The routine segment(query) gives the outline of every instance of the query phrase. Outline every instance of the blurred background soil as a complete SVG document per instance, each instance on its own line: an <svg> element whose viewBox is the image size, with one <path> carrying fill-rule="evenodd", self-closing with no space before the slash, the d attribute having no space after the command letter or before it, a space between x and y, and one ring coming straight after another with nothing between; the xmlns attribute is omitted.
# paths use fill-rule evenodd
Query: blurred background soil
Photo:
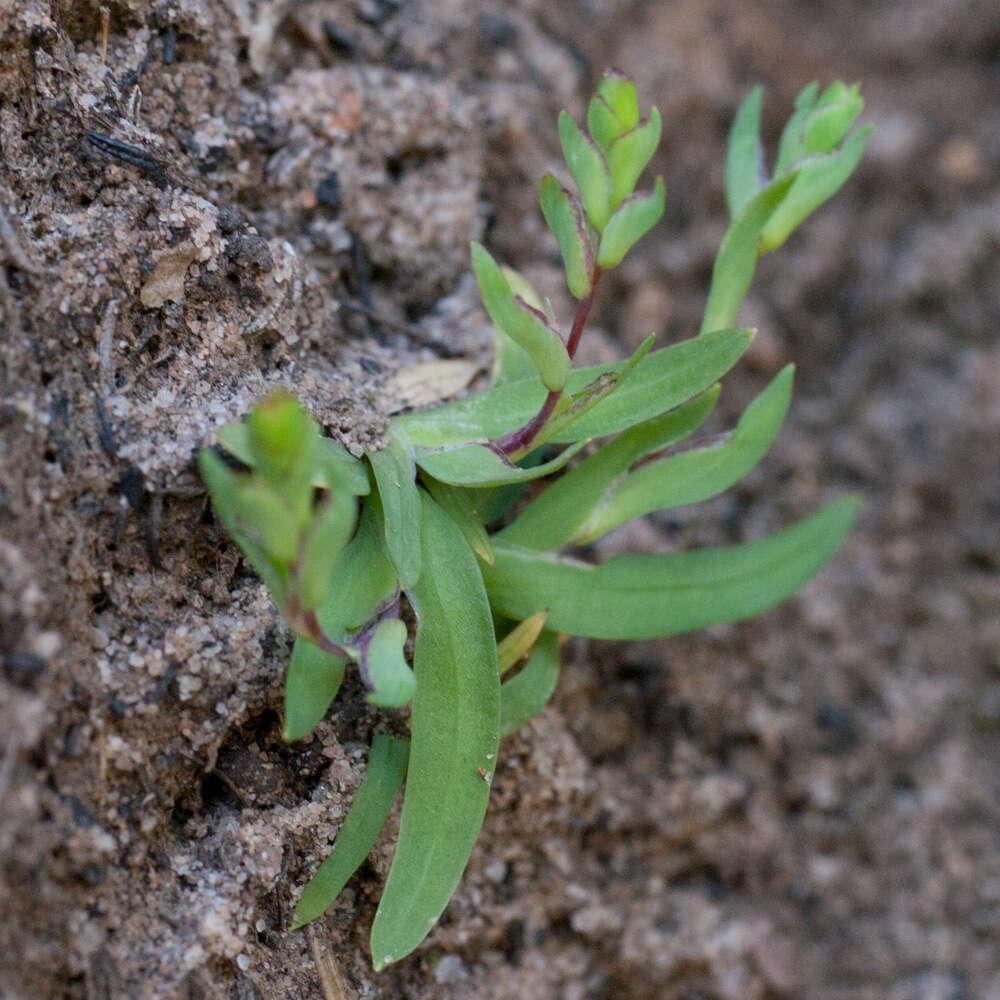
<svg viewBox="0 0 1000 1000"><path fill-rule="evenodd" d="M7 1000L154 998L426 998L954 1000L1000 998L1000 53L1000 8L994 0L570 2L459 0L109 0L106 62L97 0L0 0L0 754L0 995ZM405 726L397 714L372 715L350 683L310 743L283 746L278 712L289 638L265 592L213 521L192 466L193 451L273 384L291 385L331 432L355 448L378 441L388 412L418 397L393 376L421 360L465 359L461 382L488 367L490 335L469 275L467 240L477 237L531 277L567 315L556 250L534 204L540 172L558 166L554 116L564 106L578 115L605 64L623 67L665 115L665 143L653 166L668 179L667 219L607 281L587 350L592 359L621 356L653 329L662 345L694 335L725 218L721 187L725 132L741 97L756 81L766 84L765 129L772 150L795 95L809 80L861 79L875 133L857 177L779 252L764 260L743 317L761 333L725 386L720 427L788 360L799 366L789 422L763 465L723 498L621 530L597 550L668 549L756 537L852 489L865 497L859 526L836 561L785 606L752 622L655 643L573 643L553 706L502 750L487 825L453 904L421 950L379 976L370 971L366 936L391 854L390 835L312 933L287 931L295 894L327 850L362 774L371 731Z"/></svg>

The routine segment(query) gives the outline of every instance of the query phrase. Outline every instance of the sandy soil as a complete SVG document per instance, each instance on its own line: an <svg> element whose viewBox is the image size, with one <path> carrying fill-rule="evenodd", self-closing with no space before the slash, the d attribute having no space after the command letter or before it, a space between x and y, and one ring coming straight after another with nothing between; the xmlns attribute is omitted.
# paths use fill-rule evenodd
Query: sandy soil
<svg viewBox="0 0 1000 1000"><path fill-rule="evenodd" d="M0 0L0 995L7 1000L394 998L965 1000L1000 997L1000 345L1000 9L993 0L600 2L136 0L112 0L105 62L97 0ZM649 644L573 643L553 706L504 748L484 833L447 915L418 954L377 976L369 968L365 941L393 844L389 836L313 933L287 931L296 891L326 852L361 777L371 731L403 725L397 714L371 714L351 684L309 744L283 746L277 713L290 640L266 594L213 521L191 463L195 450L273 384L292 385L332 433L354 448L377 441L400 396L392 375L415 362L449 356L489 365L489 333L470 280L466 244L475 236L525 271L567 312L555 248L533 203L539 175L557 162L554 121L561 106L578 113L601 68L623 66L664 113L666 142L654 166L668 178L668 218L607 284L588 351L617 357L653 329L666 344L695 332L724 217L720 177L726 129L741 96L758 80L768 86L764 126L773 143L796 92L810 79L862 79L875 134L857 178L780 252L764 262L744 318L762 332L726 384L722 418L729 419L782 363L798 363L798 388L788 423L767 461L726 497L618 532L598 549L667 548L753 538L850 489L865 496L860 525L838 559L790 603L754 622Z"/></svg>

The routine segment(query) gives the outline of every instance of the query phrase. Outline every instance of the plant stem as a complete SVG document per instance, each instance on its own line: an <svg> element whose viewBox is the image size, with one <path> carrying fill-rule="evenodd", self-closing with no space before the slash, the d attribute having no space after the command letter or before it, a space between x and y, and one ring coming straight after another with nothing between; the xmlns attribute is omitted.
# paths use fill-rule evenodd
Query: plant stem
<svg viewBox="0 0 1000 1000"><path fill-rule="evenodd" d="M586 321L593 303L597 285L602 274L601 268L595 264L591 282L591 292L579 302L573 324L567 344L567 351L572 361L574 357L579 344Z"/></svg>
<svg viewBox="0 0 1000 1000"><path fill-rule="evenodd" d="M502 437L496 443L498 449L507 455L527 450L544 427L562 395L563 389L549 392L538 414L520 429ZM602 273L601 268L595 264L591 282L591 289L588 295L579 301L566 345L567 352L572 362L578 348L587 319L594 300L597 285Z"/></svg>
<svg viewBox="0 0 1000 1000"><path fill-rule="evenodd" d="M311 610L302 613L302 622L305 626L304 632L312 642L325 652L348 659L352 658L350 652L346 647L331 640L323 630L315 611ZM289 614L290 621L294 624L294 618Z"/></svg>

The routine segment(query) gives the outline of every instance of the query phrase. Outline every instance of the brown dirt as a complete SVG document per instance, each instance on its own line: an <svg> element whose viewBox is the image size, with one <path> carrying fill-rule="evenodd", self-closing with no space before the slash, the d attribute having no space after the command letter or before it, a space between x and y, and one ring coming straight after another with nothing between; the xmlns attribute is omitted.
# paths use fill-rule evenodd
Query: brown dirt
<svg viewBox="0 0 1000 1000"><path fill-rule="evenodd" d="M106 66L102 65L97 0L0 0L0 429L0 994L5 998L587 998L947 1000L1000 997L1000 503L1000 101L1000 8L990 0L881 4L690 0L668 3L317 2L113 0ZM284 747L277 712L289 638L267 596L211 519L191 465L193 452L272 384L290 384L331 431L354 447L379 440L397 369L444 355L489 363L489 334L468 275L467 240L479 236L568 306L533 197L541 170L555 165L554 113L581 103L605 63L623 66L664 113L668 220L607 284L590 351L622 353L653 328L669 343L695 330L723 220L721 169L725 131L741 95L757 80L768 85L765 125L772 142L797 90L812 78L862 79L876 133L858 176L784 250L765 261L744 316L762 332L724 393L729 417L787 359L800 367L790 421L766 462L725 498L617 533L601 550L724 542L760 534L850 488L865 495L861 524L836 562L786 606L753 622L651 644L573 643L553 707L504 747L485 831L447 915L419 953L379 976L370 971L364 942L392 847L388 837L313 935L286 930L295 891L325 852L360 780L370 732L398 724L391 713L371 715L351 685L310 744Z"/></svg>

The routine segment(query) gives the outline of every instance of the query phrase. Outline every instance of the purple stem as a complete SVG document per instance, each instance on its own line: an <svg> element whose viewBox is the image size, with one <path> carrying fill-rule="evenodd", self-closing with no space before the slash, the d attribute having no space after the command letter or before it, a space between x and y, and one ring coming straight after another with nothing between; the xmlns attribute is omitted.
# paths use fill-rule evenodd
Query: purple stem
<svg viewBox="0 0 1000 1000"><path fill-rule="evenodd" d="M506 455L527 450L544 427L562 395L562 390L549 392L538 414L523 427L497 440L496 447ZM593 303L597 285L602 273L601 268L595 264L589 294L579 301L566 347L569 358L573 359L578 348L586 321Z"/></svg>
<svg viewBox="0 0 1000 1000"><path fill-rule="evenodd" d="M343 646L331 640L323 630L315 611L311 610L302 612L302 620L309 638L321 649L327 653L349 659L351 658L347 649ZM289 619L295 621L291 613L292 609L290 609Z"/></svg>

